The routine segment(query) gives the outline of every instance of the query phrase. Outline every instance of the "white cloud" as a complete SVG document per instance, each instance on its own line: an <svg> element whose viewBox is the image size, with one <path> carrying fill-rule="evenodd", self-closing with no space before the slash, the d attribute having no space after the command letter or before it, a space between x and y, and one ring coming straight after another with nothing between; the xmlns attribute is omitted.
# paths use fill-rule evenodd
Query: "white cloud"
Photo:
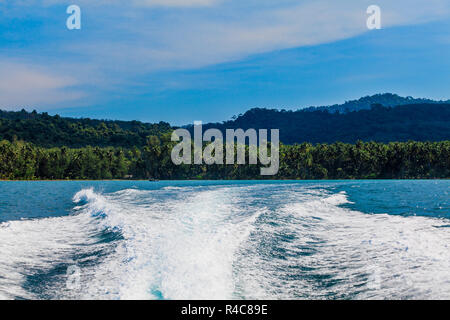
<svg viewBox="0 0 450 320"><path fill-rule="evenodd" d="M173 11L149 18L145 13L133 16L125 23L118 22L111 34L115 33L129 35L126 39L98 39L94 42L80 44L79 48L85 52L92 52L103 57L105 62L109 61L117 67L117 61L123 61L129 69L134 63L139 71L147 72L157 69L187 69L236 60L254 54L296 47L314 45L346 39L368 31L366 25L367 14L366 9L374 1L362 0L332 1L328 0L309 0L301 1L279 0L278 6L268 1L226 1L214 8L197 12ZM382 20L384 28L400 25L415 24L444 18L450 15L449 0L428 0L426 4L419 0L398 1L378 0L378 4L382 10ZM178 3L182 0L172 0Z"/></svg>
<svg viewBox="0 0 450 320"><path fill-rule="evenodd" d="M211 6L219 2L216 0L134 0L133 3L137 5L144 6L155 6L178 7L190 7L207 6Z"/></svg>
<svg viewBox="0 0 450 320"><path fill-rule="evenodd" d="M153 7L193 7L212 6L219 3L225 0L130 0L98 0L94 1L90 0L78 0L74 3L81 6L95 6L116 5L120 5L124 7L136 6ZM42 5L49 6L57 4L68 4L68 2L64 0L16 0L17 4L24 5Z"/></svg>
<svg viewBox="0 0 450 320"><path fill-rule="evenodd" d="M83 16L83 28L75 43L69 43L62 40L59 45L65 52L82 54L93 59L100 57L98 64L107 69L125 69L133 71L147 72L157 69L188 69L236 60L253 54L336 41L355 36L366 32L367 7L375 3L381 7L383 29L395 26L421 23L450 17L450 0L376 0L276 0L145 0L102 0L96 1L78 0L82 10L89 13ZM170 8L160 11L155 11L156 6L177 7L193 7L188 10L177 10ZM67 2L60 0L34 0L48 5Z"/></svg>
<svg viewBox="0 0 450 320"><path fill-rule="evenodd" d="M49 107L58 103L72 101L82 98L85 95L79 91L70 88L77 85L77 81L70 77L55 74L40 67L14 62L0 62L0 108L8 110L17 110L23 107L31 107L42 106Z"/></svg>
<svg viewBox="0 0 450 320"><path fill-rule="evenodd" d="M16 101L15 105L40 102L50 104L69 99L76 100L82 93L68 89L76 83L89 86L96 90L115 91L110 88L119 87L122 82L129 86L140 76L160 70L192 69L242 59L254 54L337 41L369 32L366 27L368 5L376 4L381 7L383 28L421 23L450 17L450 0L339 0L132 0L76 0L83 12L82 30L74 34L64 29L65 11L59 8L52 11L51 5L68 3L61 0L21 0L15 4L24 6L24 16L33 16L26 10L33 10L33 5L49 5L48 10L35 10L32 14L54 14L58 17L54 25L45 20L45 35L48 39L55 32L55 39L36 50L25 47L14 51L2 50L8 59L17 54L29 61L28 65L8 65L12 76L6 76L4 72L0 72L0 107ZM42 65L67 64L68 69L57 74L71 74L72 78L56 75L45 70L28 67L36 60ZM44 36L37 31L36 37Z"/></svg>

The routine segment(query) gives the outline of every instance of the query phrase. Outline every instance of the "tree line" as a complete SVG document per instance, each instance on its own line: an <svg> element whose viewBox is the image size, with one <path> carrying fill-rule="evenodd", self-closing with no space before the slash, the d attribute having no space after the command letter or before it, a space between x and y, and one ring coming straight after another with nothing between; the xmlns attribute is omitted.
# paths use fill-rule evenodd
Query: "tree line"
<svg viewBox="0 0 450 320"><path fill-rule="evenodd" d="M175 143L170 140L171 133L156 135L149 135L143 147L86 146L81 148L57 147L48 148L18 140L0 140L0 178L5 180L20 179L32 180L37 179L154 179L367 179L450 178L450 141L432 142L417 142L413 141L384 143L359 141L354 144L343 143L319 144L304 143L291 145L280 144L280 169L276 176L259 176L259 165L205 165L174 165L171 160L171 150Z"/></svg>
<svg viewBox="0 0 450 320"><path fill-rule="evenodd" d="M327 109L290 111L255 108L248 111L232 120L219 123L203 124L203 129L216 128L225 133L225 129L280 129L280 141L286 144L307 142L314 143L334 143L338 141L355 144L358 140L383 142L400 141L442 141L450 139L450 103L418 103L410 105L404 105L393 107L385 107L373 104L371 110L362 110L343 113L331 112ZM78 148L90 145L104 147L143 148L146 144L149 136L160 136L176 128L165 122L149 124L138 121L98 120L86 118L79 119L48 115L47 113L27 112L23 110L18 112L0 111L0 140L22 140L44 147L63 147ZM186 127L192 131L193 126Z"/></svg>
<svg viewBox="0 0 450 320"><path fill-rule="evenodd" d="M57 115L52 116L46 113L28 112L24 110L17 112L0 110L0 140L21 140L33 143L35 145L49 148L54 147L61 147L65 146L75 148L84 147L89 145L94 146L106 147L109 146L130 148L134 146L143 147L146 143L148 136L153 135L158 135L169 132L173 130L169 123L161 122L152 124L138 121L100 120L85 118L80 119L61 117Z"/></svg>
<svg viewBox="0 0 450 320"><path fill-rule="evenodd" d="M387 142L395 141L406 142L410 140L415 141L441 141L450 139L450 103L444 104L423 104L405 105L393 107L385 107L381 105L372 105L371 110L362 110L343 113L336 112L332 113L327 110L282 110L258 108L253 108L232 120L221 123L203 124L204 131L210 128L216 128L224 132L228 129L234 129L241 128L245 130L250 128L259 129L280 129L280 139L283 143L288 144L307 142L314 143L334 143L338 141L355 144L358 140L367 141Z"/></svg>

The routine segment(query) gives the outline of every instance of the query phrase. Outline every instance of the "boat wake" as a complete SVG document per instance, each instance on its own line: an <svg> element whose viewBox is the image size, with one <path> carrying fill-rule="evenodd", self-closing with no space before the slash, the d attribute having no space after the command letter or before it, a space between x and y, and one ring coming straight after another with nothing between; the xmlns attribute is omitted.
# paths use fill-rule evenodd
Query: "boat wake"
<svg viewBox="0 0 450 320"><path fill-rule="evenodd" d="M155 190L126 189L112 193L102 193L85 188L73 196L74 206L71 215L30 220L9 221L0 225L0 298L51 299L212 299L313 298L317 299L376 298L450 298L450 235L445 227L449 220L414 216L406 217L383 214L368 214L349 209L346 193L327 190L321 187L261 185L247 186L214 186L199 188L166 188ZM77 272L77 279L67 272L72 266Z"/></svg>

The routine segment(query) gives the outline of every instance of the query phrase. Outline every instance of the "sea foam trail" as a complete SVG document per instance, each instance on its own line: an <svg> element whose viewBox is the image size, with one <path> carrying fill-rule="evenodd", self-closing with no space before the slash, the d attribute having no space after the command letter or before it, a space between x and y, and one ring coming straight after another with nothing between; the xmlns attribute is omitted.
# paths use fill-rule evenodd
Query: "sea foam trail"
<svg viewBox="0 0 450 320"><path fill-rule="evenodd" d="M346 193L331 191L320 186L280 185L255 185L251 186L217 186L193 188L149 190L126 189L112 193L100 193L90 189L82 189L73 196L75 206L70 216L31 220L11 221L0 225L0 297L4 298L113 299L200 299L267 298L449 298L450 260L448 228L438 228L449 221L423 217L404 217L381 214L375 215L367 214L345 208L349 203ZM69 265L79 266L81 274L79 287L68 289L66 271Z"/></svg>
<svg viewBox="0 0 450 320"><path fill-rule="evenodd" d="M40 298L35 292L24 289L29 276L37 273L50 272L58 266L66 266L76 263L70 260L76 255L86 254L94 248L101 251L101 246L96 244L96 237L99 228L96 219L85 215L73 215L69 216L27 220L11 221L0 225L0 297L7 299L20 298L31 299Z"/></svg>
<svg viewBox="0 0 450 320"><path fill-rule="evenodd" d="M124 239L116 248L115 253L111 255L101 264L96 266L85 297L97 297L129 299L134 298L169 299L209 299L232 298L234 290L233 265L235 254L250 232L253 222L261 212L241 212L235 203L239 199L238 193L232 189L223 188L219 190L210 190L188 193L180 199L166 202L162 207L160 203L154 204L144 201L137 205L133 205L123 200L125 193L117 193L109 196L109 202L118 205L114 210L110 211L105 219L105 223L120 229ZM142 196L152 198L150 192Z"/></svg>
<svg viewBox="0 0 450 320"><path fill-rule="evenodd" d="M417 299L450 298L450 235L447 228L438 227L449 223L444 220L416 216L406 217L383 214L366 214L341 207L340 205L349 203L345 193L340 192L329 196L325 194L318 198L284 205L276 213L267 218L248 243L249 247L260 245L267 237L272 238L271 253L260 255L249 249L243 255L240 277L243 289L242 295L248 298L276 298L357 299L361 298L388 299Z"/></svg>

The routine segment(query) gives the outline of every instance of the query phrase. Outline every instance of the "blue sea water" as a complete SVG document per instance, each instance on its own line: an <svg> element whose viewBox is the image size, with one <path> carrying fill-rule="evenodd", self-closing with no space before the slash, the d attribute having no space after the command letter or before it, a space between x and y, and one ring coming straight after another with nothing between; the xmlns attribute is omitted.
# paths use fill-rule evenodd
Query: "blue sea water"
<svg viewBox="0 0 450 320"><path fill-rule="evenodd" d="M92 181L0 182L0 299L437 299L450 298L450 180L381 180L373 181Z"/></svg>

